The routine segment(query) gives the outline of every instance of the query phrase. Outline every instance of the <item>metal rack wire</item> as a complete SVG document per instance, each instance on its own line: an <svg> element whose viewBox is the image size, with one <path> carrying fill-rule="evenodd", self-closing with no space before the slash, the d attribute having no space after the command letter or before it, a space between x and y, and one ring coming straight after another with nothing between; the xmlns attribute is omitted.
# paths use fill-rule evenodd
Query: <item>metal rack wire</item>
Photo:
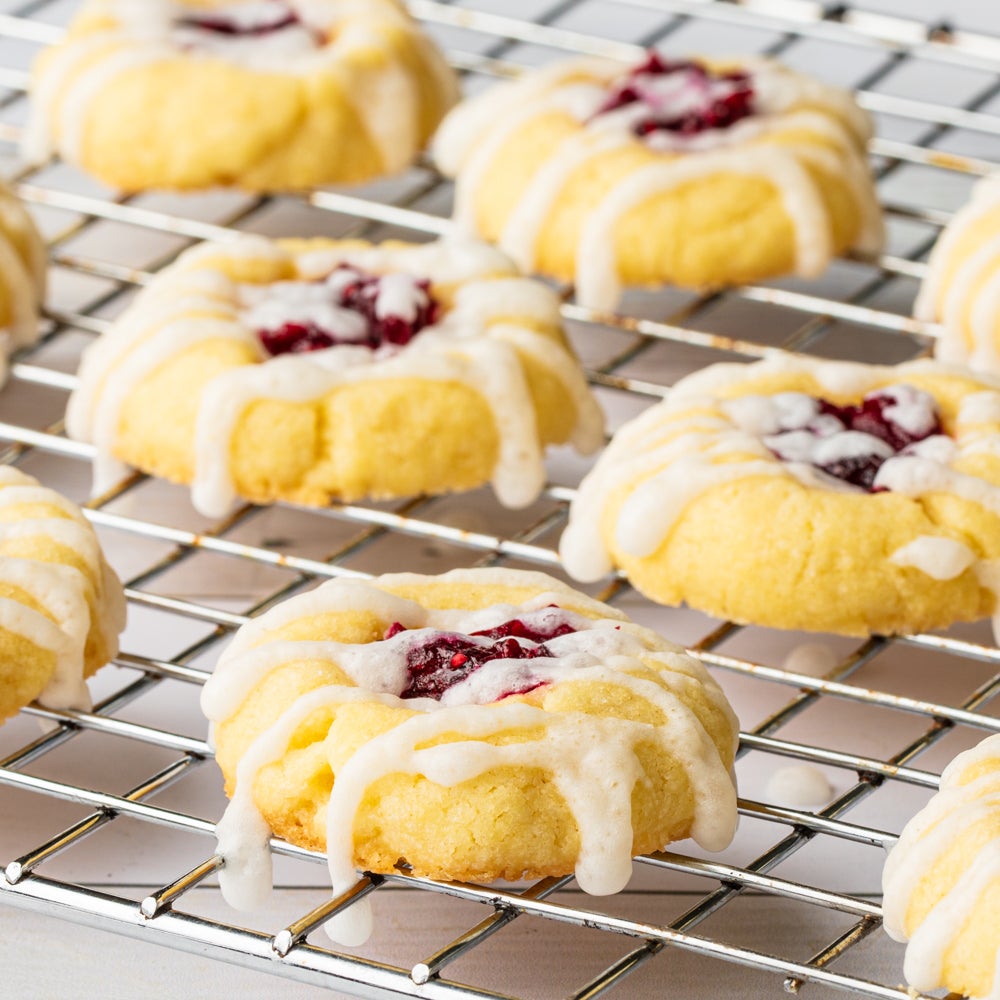
<svg viewBox="0 0 1000 1000"><path fill-rule="evenodd" d="M955 746L1000 730L994 699L1000 689L1000 654L974 630L840 644L837 666L823 676L795 673L748 651L771 646L752 629L648 607L619 579L599 594L684 635L726 686L758 692L764 711L742 736L741 761L801 760L845 775L834 801L814 813L747 796L740 803L744 831L721 862L665 850L638 860L645 881L680 873L694 902L656 922L620 914L613 904L573 893L570 879L548 879L526 888L437 883L402 873L367 877L347 895L318 905L277 928L266 915L252 928L198 915L187 905L193 888L210 884L220 862L212 853L214 818L190 811L178 789L214 770L194 707L182 718L159 714L150 696L175 687L196 690L224 639L248 617L322 578L368 574L388 544L397 570L426 558L448 565L511 563L559 572L555 546L574 478L559 472L539 503L522 514L469 515L492 502L480 495L448 501L419 498L398 505L337 505L321 512L279 508L301 533L276 537L271 511L245 506L217 524L198 520L171 489L135 474L86 503L88 514L128 568L127 592L135 614L156 617L183 638L152 651L137 641L100 680L103 695L91 713L27 708L48 727L0 745L0 795L19 795L26 812L42 801L70 804L70 820L5 856L0 901L363 996L505 997L504 985L463 979L462 960L517 920L604 932L614 955L567 988L566 996L629 995L629 976L679 950L704 958L707 978L719 961L774 973L773 984L795 993L806 981L869 997L905 998L906 988L853 973L850 959L880 926L880 907L868 893L826 887L814 866L782 868L819 844L856 845L875 866L906 817L866 808L888 788L930 793L940 770L913 767L915 758L937 748L943 761ZM809 0L551 0L535 3L532 19L490 11L533 6L410 0L412 12L440 34L454 64L472 77L516 74L521 65L567 51L632 56L651 43L684 50L702 26L747 32L757 48L793 61L804 46L852 47L865 69L852 85L884 127L872 146L894 241L878 259L854 256L818 282L777 282L701 295L632 295L622 315L596 315L566 299L564 313L596 387L625 411L664 393L679 372L728 356L756 356L773 349L894 361L926 352L937 331L906 315L923 257L964 190L954 180L987 173L1000 152L1000 37ZM17 189L45 222L57 289L41 343L19 357L0 405L2 458L79 485L92 449L64 437L61 416L78 352L130 295L185 246L198 240L295 225L342 235L427 237L444 231L448 188L427 164L394 183L359 192L322 191L296 198L108 196L57 164L14 171ZM407 967L335 950L311 935L330 915L371 893L391 909L398 886L447 911L450 930ZM95 888L97 876L63 877L58 867L108 830L137 823L147 843L158 826L192 841L192 865L139 894ZM712 917L754 892L784 905L844 915L836 934L810 955L789 954L776 938L765 951L713 933ZM66 754L89 739L131 751L153 748L157 763L123 791L80 779ZM62 6L52 0L21 1L0 14L0 43L30 52L59 38ZM893 82L917 65L962 76L963 93L950 101L904 96ZM19 138L27 71L0 67L0 142ZM252 595L239 604L196 592L220 567L253 577ZM877 753L862 751L855 720L877 728L891 716L896 742ZM596 36L593 25L610 13L632 16L636 29L621 41ZM900 179L915 171L924 192L941 182L950 197L940 208L923 206ZM817 709L845 718L842 741L811 738ZM913 682L912 657L955 675L947 688ZM307 866L322 858L275 840L275 854ZM118 254L115 240L143 252Z"/></svg>

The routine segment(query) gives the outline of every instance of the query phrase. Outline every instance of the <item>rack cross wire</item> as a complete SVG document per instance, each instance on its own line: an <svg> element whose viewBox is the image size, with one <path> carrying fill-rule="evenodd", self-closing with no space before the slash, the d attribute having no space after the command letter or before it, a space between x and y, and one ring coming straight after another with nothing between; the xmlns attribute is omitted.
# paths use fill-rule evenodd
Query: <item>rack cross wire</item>
<svg viewBox="0 0 1000 1000"><path fill-rule="evenodd" d="M822 845L858 850L873 871L904 820L937 785L940 765L964 746L1000 729L994 701L1000 687L1000 655L979 628L838 643L836 667L819 677L787 670L774 650L791 641L684 612L653 608L619 579L597 593L684 640L737 695L760 710L742 735L739 768L756 777L792 759L841 775L833 801L818 811L783 807L762 796L741 798L742 831L723 860L665 850L636 860L642 885L679 877L685 889L681 911L643 920L574 890L571 878L546 879L527 887L440 883L399 873L364 877L354 890L278 924L265 914L251 927L197 914L192 891L215 884L214 814L195 814L184 791L194 781L222 800L194 697L221 645L247 618L328 577L366 576L389 557L396 567L518 564L559 573L555 544L579 468L560 460L542 499L526 512L501 512L486 495L316 509L243 507L214 524L194 516L179 491L135 473L85 504L88 515L128 571L127 594L138 623L159 622L155 649L131 632L115 665L97 679L101 696L92 713L29 708L0 734L0 831L18 814L16 855L3 857L0 901L363 997L507 997L503 983L465 982L460 961L520 920L601 934L611 955L566 987L566 996L629 995L630 976L686 951L703 959L706 980L720 961L770 973L774 986L794 993L807 982L862 996L907 999L900 970L881 983L851 970L851 960L880 928L880 906L871 891L851 891L823 876ZM566 288L564 315L594 383L614 414L635 412L684 372L721 358L759 356L772 349L892 361L927 353L938 331L907 315L927 250L972 181L1000 160L1000 36L814 0L557 0L456 3L410 0L410 9L440 39L471 87L567 52L633 57L651 44L682 53L714 44L750 48L805 66L817 59L850 86L881 126L871 148L892 238L886 254L842 260L817 282L783 281L707 293L632 294L621 315L596 314L575 304ZM243 231L421 239L445 232L450 188L426 162L396 180L363 189L266 198L238 194L114 196L56 162L26 169L16 158L31 56L60 37L67 12L56 0L0 4L0 132L15 187L44 223L55 287L40 344L19 354L0 404L1 457L86 495L90 447L66 439L61 418L79 354L142 285L189 244ZM448 927L408 967L334 948L314 931L340 909L373 894L379 920L391 913L401 889L411 892ZM818 908L843 917L834 937L810 954L790 954L777 936L766 950L717 933L712 918L756 893L807 917ZM104 886L87 845L128 824L135 835L120 841L153 882L162 838L187 838L192 865L136 892ZM127 788L91 777L83 762L89 755L142 766ZM322 856L274 840L275 857L312 873ZM212 590L212 573L248 579L245 600ZM814 739L816 711L832 712L842 739ZM864 752L856 726L880 728L896 741ZM912 766L922 754L935 768Z"/></svg>

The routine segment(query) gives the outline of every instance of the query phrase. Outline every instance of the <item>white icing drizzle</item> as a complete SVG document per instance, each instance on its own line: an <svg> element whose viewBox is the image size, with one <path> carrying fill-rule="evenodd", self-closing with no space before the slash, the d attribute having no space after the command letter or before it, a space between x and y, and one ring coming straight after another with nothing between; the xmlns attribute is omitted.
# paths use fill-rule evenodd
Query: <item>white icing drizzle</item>
<svg viewBox="0 0 1000 1000"><path fill-rule="evenodd" d="M954 337L945 337L938 352L944 359L997 372L999 355L995 335L995 315L989 312L990 306L997 300L999 283L994 275L1000 267L1000 236L989 240L968 256L956 270L954 277L944 293L940 317L946 331L953 331ZM977 284L981 290L976 294Z"/></svg>
<svg viewBox="0 0 1000 1000"><path fill-rule="evenodd" d="M904 976L911 983L938 983L941 979L943 953L936 943L949 937L957 927L963 927L967 923L975 899L982 886L1000 878L1000 846L994 841L981 850L953 888L935 907L932 913L928 915L914 933L904 958ZM989 992L982 995L983 1000L1000 1000L1000 956L993 966L993 985Z"/></svg>
<svg viewBox="0 0 1000 1000"><path fill-rule="evenodd" d="M569 522L560 542L560 555L569 574L579 580L597 580L613 568L610 542L630 556L645 558L657 552L689 505L710 488L752 476L790 476L809 488L857 491L802 462L832 458L818 453L831 442L832 456L851 454L857 441L852 431L812 440L802 449L781 452L794 461L779 461L764 445L796 436L781 431L810 420L809 407L797 393L725 398L741 382L785 373L807 375L831 394L861 397L876 387L896 395L895 416L914 427L927 425L923 396L905 384L907 377L949 370L932 362L917 362L890 368L776 355L752 365L714 365L676 384L668 398L621 428L582 484L571 506ZM952 439L936 434L883 461L873 484L916 499L936 492L957 495L1000 516L1000 487L952 467L955 462L986 447L984 437L995 448L996 429L978 426L1000 414L1000 391L984 383L982 392L971 393L960 408ZM983 587L998 593L1000 571L990 574L988 564L957 539L922 537L902 547L889 557L893 565L915 567L936 580L953 580L972 567ZM626 491L613 523L602 526L609 502ZM862 451L874 454L875 446L868 440Z"/></svg>
<svg viewBox="0 0 1000 1000"><path fill-rule="evenodd" d="M411 342L412 348L384 359L376 352L336 347L306 355L278 357L263 364L232 369L217 376L203 392L196 430L195 471L192 498L197 510L212 516L223 516L236 497L228 466L229 447L238 419L250 404L259 398L298 401L319 399L340 385L402 377L475 385L489 403L500 438L500 451L492 482L500 502L516 508L532 503L544 485L544 471L531 399L518 360L493 341L465 342L448 352L432 340L428 328Z"/></svg>
<svg viewBox="0 0 1000 1000"><path fill-rule="evenodd" d="M93 432L94 414L109 368L118 366L139 344L144 343L159 329L170 327L192 315L203 313L224 320L233 313L228 301L236 295L235 286L227 278L226 291L213 296L186 293L184 288L167 290L168 294L159 294L155 285L146 290L116 324L84 350L79 371L78 383L68 402L66 417L67 430L71 437L88 440ZM147 309L152 311L156 320L151 323L145 319Z"/></svg>
<svg viewBox="0 0 1000 1000"><path fill-rule="evenodd" d="M554 113L563 113L575 117L585 118L599 106L603 93L599 87L585 83L569 85L537 101L520 107L492 130L470 156L456 180L453 218L460 230L472 234L478 232L476 204L482 194L483 180L497 154L508 145L510 140L521 127L541 116Z"/></svg>
<svg viewBox="0 0 1000 1000"><path fill-rule="evenodd" d="M903 970L909 983L923 991L949 985L941 980L943 957L958 935L966 931L970 915L984 891L1000 877L1000 838L991 837L975 857L963 858L964 868L956 874L954 885L943 894L916 927L908 915L915 892L938 876L936 869L940 856L959 842L966 831L1000 812L1000 736L994 735L956 757L943 772L940 788L925 807L906 824L895 847L889 853L883 873L883 913L885 930L896 940L908 942ZM986 994L976 994L984 1000L1000 1000L1000 942L996 942L995 954L987 953L981 958L993 968L992 986ZM992 761L994 766L970 781L972 770Z"/></svg>
<svg viewBox="0 0 1000 1000"><path fill-rule="evenodd" d="M993 333L996 326L996 318L1000 313L1000 280L992 280L987 282L973 304L970 316L970 326L973 332L974 347L968 358L968 364L973 368L994 372L1000 372L1000 348ZM940 339L938 343L937 354L944 360L960 360L951 348L953 341L949 339ZM1000 269L999 261L995 270ZM945 323L949 322L946 316Z"/></svg>
<svg viewBox="0 0 1000 1000"><path fill-rule="evenodd" d="M100 10L116 22L113 28L71 36L52 51L35 82L31 114L22 149L27 159L38 162L56 151L73 163L83 156L91 110L101 94L118 85L123 74L159 61L195 63L199 60L218 59L251 73L292 75L322 74L335 78L382 157L385 173L402 169L419 149L419 89L412 70L391 51L391 37L400 30L413 35L426 70L447 104L455 97L455 84L437 51L419 35L419 28L390 0L288 0L287 6L302 22L268 34L243 37L226 35L180 24L179 19L192 13L191 8L175 0L144 3L140 14L129 0L90 0L91 11ZM260 23L264 4L236 3L204 14L222 16L244 23ZM374 58L357 60L358 52Z"/></svg>
<svg viewBox="0 0 1000 1000"><path fill-rule="evenodd" d="M29 594L52 618L11 599L3 599L3 627L22 636L40 648L54 652L56 659L55 669L38 699L41 704L56 708L72 707L89 710L91 703L83 678L85 645L90 626L90 610L85 596L87 584L76 568L8 557L0 557L0 582L15 586Z"/></svg>
<svg viewBox="0 0 1000 1000"><path fill-rule="evenodd" d="M256 739L237 765L235 794L218 828L219 849L226 862L220 880L226 899L237 908L259 906L270 887L269 831L253 801L253 785L261 769L284 754L298 726L313 712L351 701L375 701L415 712L398 726L368 741L337 770L327 812L326 844L334 895L348 891L355 882L353 822L367 789L385 775L408 772L449 788L500 766L524 766L545 770L573 816L581 839L575 874L584 891L601 894L621 890L631 875L631 797L634 784L643 777L635 747L652 742L678 761L688 777L694 801L692 836L706 849L721 850L733 836L736 818L735 789L720 754L682 695L688 684L697 683L728 718L735 747L736 721L719 688L701 666L665 640L616 617L592 620L571 610L553 610L547 606L560 598L571 608L617 614L540 574L523 575L503 570L467 570L444 575L443 582L525 586L532 579L545 588L521 605L498 605L473 611L429 609L386 593L377 586L422 579L402 575L364 583L334 581L273 610L239 632L203 692L202 707L214 724L228 718L267 673L290 660L325 659L347 672L359 686L327 685L304 694ZM553 656L529 660L495 660L449 691L440 703L429 698L397 699L405 680L405 649L423 639L422 627L466 633L519 617L538 624L554 614L581 630L545 641ZM526 668L554 685L578 681L620 686L659 709L664 722L654 725L569 712L552 712L522 703L488 703L489 696L509 689ZM272 633L311 615L367 609L387 625L397 619L417 627L387 640L356 646L316 641L268 640ZM361 902L327 925L327 931L342 944L362 944L371 929L370 910ZM485 738L512 728L542 729L540 738L503 746L490 745ZM659 667L666 686L624 672L644 668ZM462 733L462 741L427 746L446 733ZM500 680L483 679L495 671Z"/></svg>
<svg viewBox="0 0 1000 1000"><path fill-rule="evenodd" d="M114 377L104 379L91 414L92 430L87 435L96 446L94 470L94 491L100 493L114 485L128 469L113 457L113 448L118 432L121 412L130 395L141 382L164 364L176 357L186 348L211 339L227 339L256 346L256 341L251 332L235 322L214 320L195 322L181 320L163 327L135 347L114 369Z"/></svg>
<svg viewBox="0 0 1000 1000"><path fill-rule="evenodd" d="M633 74L630 79L630 86L641 99L604 114L609 121L620 116L624 125L631 127L646 118L678 119L690 113L696 113L732 96L742 89L742 84L729 79L707 76L693 67L685 67L666 74L649 71ZM668 131L667 136L683 148L686 136L671 135Z"/></svg>
<svg viewBox="0 0 1000 1000"><path fill-rule="evenodd" d="M864 253L874 254L880 251L885 242L885 227L882 211L867 162L861 157L841 154L830 148L808 145L802 142L793 147L801 164L818 169L830 177L837 177L844 182L857 209L859 217L858 229L851 248ZM798 243L800 249L799 268L803 267L802 249L805 237L799 232ZM828 134L833 130L810 126L810 130L822 134L825 130ZM850 148L848 139L842 131L844 148ZM822 119L820 115L815 117L833 125L833 119ZM788 202L786 197L786 211L788 211ZM809 272L799 271L807 276Z"/></svg>
<svg viewBox="0 0 1000 1000"><path fill-rule="evenodd" d="M845 430L822 438L807 431L794 431L766 437L763 439L768 448L776 452L784 462L804 462L820 466L867 455L874 455L885 460L896 453L889 444L870 434L851 430Z"/></svg>
<svg viewBox="0 0 1000 1000"><path fill-rule="evenodd" d="M491 334L498 340L511 345L523 356L530 356L557 380L571 399L577 415L577 420L571 432L570 441L574 448L582 454L588 455L597 451L604 442L604 417L599 407L593 404L585 377L581 369L575 364L566 364L566 351L560 344L546 338L540 338L524 327L511 323L502 323L491 327Z"/></svg>
<svg viewBox="0 0 1000 1000"><path fill-rule="evenodd" d="M990 175L976 183L968 203L953 217L938 239L929 257L927 272L915 302L914 311L916 318L930 322L941 320L944 326L944 336L937 341L936 356L949 363L966 363L977 369L1000 372L1000 348L996 336L996 310L1000 303L1000 237L990 236L955 266L955 252L984 214L1000 208L1000 178ZM984 278L975 299L970 301L974 286ZM968 325L965 316L968 309Z"/></svg>
<svg viewBox="0 0 1000 1000"><path fill-rule="evenodd" d="M536 266L540 231L568 180L600 157L639 141L668 157L625 175L586 215L576 253L576 282L580 304L597 309L613 309L621 292L613 237L619 221L637 206L684 183L723 173L745 174L768 180L776 189L795 231L797 273L811 277L823 268L832 254L832 231L820 190L806 165L844 180L861 220L854 246L869 253L880 248L884 236L880 211L862 151L871 126L848 94L763 60L743 61L754 86L754 115L725 128L708 129L691 137L656 131L640 140L630 129L636 116L650 114L647 104L634 104L597 116L612 81L627 72L627 65L598 60L570 60L496 87L464 103L445 119L433 146L434 157L444 174L456 177L455 222L462 231L477 232L477 207L490 201L484 180L496 158L520 129L547 114L567 114L583 128L560 143L536 170L505 221L498 243L526 270ZM771 143L768 136L795 130L814 132L829 143ZM674 97L686 102L683 74L649 77L650 86L682 91Z"/></svg>
<svg viewBox="0 0 1000 1000"><path fill-rule="evenodd" d="M935 536L920 536L890 554L889 561L897 565L912 567L937 580L949 580L957 578L977 561L977 556L966 544L953 539Z"/></svg>
<svg viewBox="0 0 1000 1000"><path fill-rule="evenodd" d="M379 293L375 307L375 316L380 319L395 315L411 323L416 319L420 309L426 306L429 300L427 294L419 286L416 279L409 275L398 273L386 274L381 280Z"/></svg>
<svg viewBox="0 0 1000 1000"><path fill-rule="evenodd" d="M48 707L90 710L91 702L83 679L85 646L92 629L102 635L109 657L118 654L117 636L124 626L125 606L122 586L104 559L93 530L73 503L11 467L0 467L0 508L24 507L27 513L19 518L0 521L0 582L28 594L41 611L10 597L0 598L0 627L55 655L54 669L37 701ZM70 550L85 565L86 573L72 566L24 555L24 541L36 537ZM41 506L56 508L57 514L43 514L36 509Z"/></svg>
<svg viewBox="0 0 1000 1000"><path fill-rule="evenodd" d="M152 43L141 48L116 50L91 63L75 76L64 92L58 108L57 118L51 127L57 137L57 144L52 148L71 162L79 162L84 153L90 107L103 90L116 84L119 78L131 71L175 58L175 54L167 45Z"/></svg>
<svg viewBox="0 0 1000 1000"><path fill-rule="evenodd" d="M365 20L345 24L331 50L328 70L340 79L342 92L351 103L353 109L380 152L385 173L393 173L402 170L409 164L420 147L418 126L420 89L413 73L405 63L396 58L391 50L389 36ZM373 61L371 54L374 49L382 57Z"/></svg>
<svg viewBox="0 0 1000 1000"><path fill-rule="evenodd" d="M407 651L424 643L433 630L466 634L519 617L537 621L540 616L510 605L488 609L490 616L436 614L432 612L391 639L362 646L347 645L330 641L276 640L221 661L202 698L202 707L209 719L224 719L235 713L254 687L276 668L294 660L314 660L329 663L344 671L355 684L398 696L405 689L407 677L405 666ZM623 629L618 621L602 619L595 622L561 611L561 620L567 620L581 631L546 640L545 647L577 669L622 656L645 657L675 668L675 660L665 655L675 651L650 649L645 638ZM497 701L505 691L513 690L529 678L540 681L558 679L560 670L547 657L528 660L494 660L489 670L476 671L444 693L439 703L444 706L460 704L486 704ZM691 671L684 661L680 671L703 683L705 674ZM410 707L423 705L422 699L408 699Z"/></svg>
<svg viewBox="0 0 1000 1000"><path fill-rule="evenodd" d="M333 269L341 262L385 277L379 301L391 312L413 313L426 299L411 275L426 275L436 284L458 283L453 308L403 346L386 345L374 351L347 344L303 354L289 354L266 360L254 328L262 321L269 328L290 318L328 320L331 305L304 300L314 292L322 298L327 292L298 280L257 287L198 279L232 255L253 255L258 242L217 244L180 257L176 266L147 291L110 332L88 350L68 409L67 426L72 436L96 443L95 488L104 489L125 471L113 457L123 406L142 381L189 347L214 338L246 343L263 363L235 367L216 376L204 389L196 421L194 506L213 517L226 512L236 495L229 468L232 433L245 409L257 399L304 401L319 399L338 386L401 377L467 385L478 391L492 412L500 449L491 480L502 503L517 508L535 500L545 481L534 407L520 357L531 357L565 389L577 413L571 440L582 452L594 451L603 441L603 417L576 362L561 343L530 328L528 322L556 323L559 315L559 297L542 285L514 276L508 258L475 242L450 240L419 247L309 250L298 258L285 254L302 279L340 280Z"/></svg>
<svg viewBox="0 0 1000 1000"><path fill-rule="evenodd" d="M21 153L28 162L42 162L58 149L56 134L56 121L59 97L66 90L70 78L88 62L96 57L103 49L115 46L120 38L119 33L111 30L96 32L77 40L73 44L50 50L45 72L37 76L32 87L32 98L27 121L21 142Z"/></svg>
<svg viewBox="0 0 1000 1000"><path fill-rule="evenodd" d="M589 162L617 149L623 148L633 141L630 136L612 133L594 135L586 130L570 137L556 153L546 161L534 175L524 193L507 220L498 242L522 270L530 273L536 266L538 241L550 211L570 177Z"/></svg>
<svg viewBox="0 0 1000 1000"><path fill-rule="evenodd" d="M0 341L5 341L8 348L12 350L32 345L38 337L38 319L46 284L47 259L43 242L29 214L18 198L4 184L0 183L0 271L8 305L9 315L6 326L0 333ZM0 384L2 384L6 370L6 353L0 349Z"/></svg>
<svg viewBox="0 0 1000 1000"><path fill-rule="evenodd" d="M919 497L934 492L953 494L1000 515L1000 488L983 479L948 468L935 460L901 454L886 461L879 470L874 481L875 487L885 487L894 492L913 497Z"/></svg>
<svg viewBox="0 0 1000 1000"><path fill-rule="evenodd" d="M814 276L822 270L832 254L831 231L820 192L810 175L790 152L791 147L772 146L723 152L719 151L647 166L633 172L612 188L589 216L583 227L577 249L576 266L577 301L583 306L600 310L614 309L623 289L617 274L615 228L619 220L646 201L686 183L716 174L733 173L760 177L772 183L780 194L786 212L794 226L797 249L796 271L802 276Z"/></svg>
<svg viewBox="0 0 1000 1000"><path fill-rule="evenodd" d="M786 655L781 665L783 670L794 673L817 677L823 677L829 674L837 665L840 659L835 651L825 643L807 642L796 646Z"/></svg>
<svg viewBox="0 0 1000 1000"><path fill-rule="evenodd" d="M431 276L437 285L464 285L483 278L497 276L510 277L513 272L511 261L505 254L485 242L463 239L441 239L427 244L393 244L361 248L354 244L316 250L306 250L296 261L300 276L307 279L323 277L340 263L346 263L365 271L382 274L398 271L414 274ZM269 252L274 253L277 245L271 244ZM214 245L217 254L221 247ZM224 250L228 256L228 243Z"/></svg>
<svg viewBox="0 0 1000 1000"><path fill-rule="evenodd" d="M363 581L346 581L333 579L314 590L284 601L265 615L255 618L239 629L229 646L220 658L216 673L222 671L230 660L244 651L256 646L268 635L297 621L310 618L328 611L370 611L384 620L398 621L409 628L423 620L419 606L412 602L378 590ZM203 698L209 696L218 682L210 679L204 689ZM202 706L209 718L216 717L203 702Z"/></svg>
<svg viewBox="0 0 1000 1000"><path fill-rule="evenodd" d="M734 479L752 476L782 476L781 466L767 461L710 465L698 456L687 456L674 462L666 472L648 480L638 487L623 504L616 532L616 542L625 550L639 557L651 556L690 503L704 492Z"/></svg>
<svg viewBox="0 0 1000 1000"><path fill-rule="evenodd" d="M481 148L485 135L499 123L508 121L512 113L528 104L535 104L541 96L564 85L581 80L606 86L623 71L624 65L618 62L590 57L579 57L565 60L538 69L504 85L492 87L474 98L464 101L445 118L435 136L432 146L433 157L444 174L455 177L475 149Z"/></svg>
<svg viewBox="0 0 1000 1000"><path fill-rule="evenodd" d="M241 284L238 289L238 298L245 307L240 320L253 330L275 330L286 324L313 325L335 336L338 341L363 342L368 334L368 323L362 314L343 304L345 291L353 284L364 281L366 274L350 266L335 269L321 281L281 281L263 285ZM430 298L417 277L400 271L381 275L377 284L368 286L367 298L371 302L375 318L380 320L396 316L408 323L416 322L421 310L429 306Z"/></svg>
<svg viewBox="0 0 1000 1000"><path fill-rule="evenodd" d="M496 278L486 281L470 281L457 290L455 298L455 310L471 322L484 325L503 318L511 318L516 303L516 315L530 318L539 322L555 326L560 323L560 299L548 286L529 278L512 277L508 278Z"/></svg>

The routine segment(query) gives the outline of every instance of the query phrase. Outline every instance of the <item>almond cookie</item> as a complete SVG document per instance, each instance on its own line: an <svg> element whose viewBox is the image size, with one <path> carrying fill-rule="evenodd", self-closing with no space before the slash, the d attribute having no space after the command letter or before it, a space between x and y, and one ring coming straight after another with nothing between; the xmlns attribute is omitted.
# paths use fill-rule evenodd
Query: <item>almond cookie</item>
<svg viewBox="0 0 1000 1000"><path fill-rule="evenodd" d="M43 241L30 215L18 197L0 181L0 386L5 381L8 371L8 355L20 348L29 346L36 341L39 330L39 315L45 292L47 259Z"/></svg>
<svg viewBox="0 0 1000 1000"><path fill-rule="evenodd" d="M62 41L41 55L33 73L31 118L25 142L25 155L39 161L54 152L109 184L131 192L152 187L187 189L229 184L251 191L293 190L325 184L362 181L406 168L420 151L457 95L456 81L440 53L395 0L135 0L87 0Z"/></svg>
<svg viewBox="0 0 1000 1000"><path fill-rule="evenodd" d="M122 586L105 560L92 527L75 504L10 466L0 466L0 720L7 719L33 700L51 708L90 709L90 699L84 680L118 654L118 634L124 628L125 602Z"/></svg>
<svg viewBox="0 0 1000 1000"><path fill-rule="evenodd" d="M224 514L236 496L262 503L282 498L305 504L463 490L491 482L504 505L521 507L536 499L546 479L541 457L545 445L570 441L585 452L603 443L603 418L562 332L558 298L549 288L519 275L505 256L487 245L459 240L420 245L319 240L273 242L257 236L230 243L207 244L187 252L151 284L109 332L87 350L66 419L71 436L97 444L99 488L123 474L120 462L193 486L194 505L209 516Z"/></svg>
<svg viewBox="0 0 1000 1000"><path fill-rule="evenodd" d="M895 940L908 941L903 969L908 982L923 992L941 988L973 998L993 998L1000 994L1000 763L1000 736L993 736L955 758L942 774L940 788L923 810L907 823L887 859L883 876L884 928Z"/></svg>
<svg viewBox="0 0 1000 1000"><path fill-rule="evenodd" d="M402 864L419 876L481 881L575 874L582 889L599 894L619 891L629 880L633 857L689 835L709 850L725 848L736 829L736 797L730 771L736 749L737 723L720 689L699 663L659 636L545 574L500 569L455 570L442 576L386 575L367 582L336 580L282 604L240 629L204 690L202 706L213 724L218 759L232 801L218 828L223 894L236 907L258 906L270 887L268 833L328 853L334 893L346 892L356 880L356 869L390 873ZM361 943L371 925L363 902L327 927L341 943Z"/></svg>
<svg viewBox="0 0 1000 1000"><path fill-rule="evenodd" d="M578 491L560 547L566 566L574 578L591 581L619 566L638 589L665 605L681 603L736 622L857 635L933 629L994 614L1000 573L1000 382L927 360L889 368L778 355L755 364L717 364L678 382L665 400L620 429Z"/></svg>
<svg viewBox="0 0 1000 1000"><path fill-rule="evenodd" d="M954 217L941 234L929 257L928 270L914 307L915 317L925 321L942 323L943 332L935 347L935 356L944 361L966 364L975 369L1000 373L1000 177L987 177L976 184L969 202Z"/></svg>
<svg viewBox="0 0 1000 1000"><path fill-rule="evenodd" d="M572 60L526 73L464 103L448 116L434 141L434 156L445 175L456 177L456 223L500 245L521 268L575 282L578 303L597 309L614 309L624 286L672 284L703 288L750 281L791 272L812 277L823 270L833 255L852 247L873 251L882 241L881 217L864 154L871 124L848 93L759 58L715 64L704 60L672 61L652 51L639 66L594 59Z"/></svg>

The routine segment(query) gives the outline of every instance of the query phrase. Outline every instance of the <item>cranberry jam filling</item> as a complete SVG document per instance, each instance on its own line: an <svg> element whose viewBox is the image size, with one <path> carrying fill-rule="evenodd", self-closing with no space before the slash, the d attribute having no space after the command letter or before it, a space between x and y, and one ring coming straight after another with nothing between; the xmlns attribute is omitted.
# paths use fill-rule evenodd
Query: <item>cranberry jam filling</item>
<svg viewBox="0 0 1000 1000"><path fill-rule="evenodd" d="M225 36L242 37L262 36L274 33L301 23L299 16L284 0L260 0L260 2L245 3L228 12L216 12L192 15L179 19L178 25Z"/></svg>
<svg viewBox="0 0 1000 1000"><path fill-rule="evenodd" d="M577 631L567 622L554 621L544 630L532 627L520 619L515 618L490 629L481 630L465 635L438 631L427 643L409 648L406 661L407 683L400 697L406 699L425 697L440 700L445 692L491 661L501 659L532 659L554 655L544 644L546 640ZM502 693L501 698L526 693L543 685L544 681L526 680L522 685ZM388 639L406 630L404 626L397 622L388 628L383 638Z"/></svg>
<svg viewBox="0 0 1000 1000"><path fill-rule="evenodd" d="M912 454L919 443L944 433L934 400L930 395L907 385L898 385L867 394L859 404L841 406L823 399L788 393L784 403L778 403L786 418L780 421L780 432L765 437L764 442L774 455L786 461L807 462L831 476L872 493L885 491L886 487L875 484L878 472L887 460L896 456Z"/></svg>
<svg viewBox="0 0 1000 1000"><path fill-rule="evenodd" d="M440 306L431 295L429 281L402 274L376 276L347 265L340 265L325 281L317 283L285 282L271 286L270 295L257 302L245 319L256 331L266 351L272 356L290 353L303 353L346 344L376 349L390 345L402 347L426 327L435 323L440 315Z"/></svg>
<svg viewBox="0 0 1000 1000"><path fill-rule="evenodd" d="M615 84L608 98L595 114L601 115L631 107L636 113L631 124L632 132L641 137L661 131L683 136L693 136L710 129L723 129L754 113L754 92L749 74L743 71L717 73L698 63L687 61L668 61L655 51L651 51L644 62L630 71L624 79Z"/></svg>

